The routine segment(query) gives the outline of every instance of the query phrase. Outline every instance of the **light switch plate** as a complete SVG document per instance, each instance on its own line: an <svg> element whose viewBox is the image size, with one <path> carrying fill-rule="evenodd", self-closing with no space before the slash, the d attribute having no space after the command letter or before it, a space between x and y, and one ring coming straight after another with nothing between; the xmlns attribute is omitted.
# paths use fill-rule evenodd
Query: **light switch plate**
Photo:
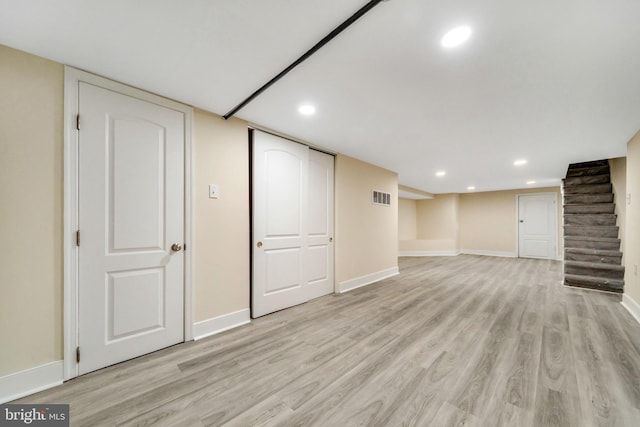
<svg viewBox="0 0 640 427"><path fill-rule="evenodd" d="M210 184L209 187L209 198L213 199L217 199L219 197L219 193L218 184Z"/></svg>

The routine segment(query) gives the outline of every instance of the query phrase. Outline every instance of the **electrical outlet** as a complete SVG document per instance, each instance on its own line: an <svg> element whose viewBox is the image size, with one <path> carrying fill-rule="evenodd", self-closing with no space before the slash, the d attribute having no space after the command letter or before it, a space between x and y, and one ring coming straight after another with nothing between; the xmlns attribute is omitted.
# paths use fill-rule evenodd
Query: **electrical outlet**
<svg viewBox="0 0 640 427"><path fill-rule="evenodd" d="M218 199L219 197L219 193L218 184L210 184L209 187L209 198L214 199Z"/></svg>

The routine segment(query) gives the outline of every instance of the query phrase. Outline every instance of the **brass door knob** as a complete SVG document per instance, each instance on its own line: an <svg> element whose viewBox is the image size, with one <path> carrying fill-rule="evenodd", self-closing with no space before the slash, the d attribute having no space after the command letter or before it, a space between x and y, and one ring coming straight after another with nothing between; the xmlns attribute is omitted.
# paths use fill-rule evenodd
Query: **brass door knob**
<svg viewBox="0 0 640 427"><path fill-rule="evenodd" d="M171 249L173 252L177 252L182 250L182 245L177 243L173 243L175 244L172 244Z"/></svg>
<svg viewBox="0 0 640 427"><path fill-rule="evenodd" d="M263 244L262 243L260 240L258 243L257 241L257 247L260 248L261 248Z"/></svg>
<svg viewBox="0 0 640 427"><path fill-rule="evenodd" d="M329 242L332 242L333 240L333 239L331 236L329 239Z"/></svg>

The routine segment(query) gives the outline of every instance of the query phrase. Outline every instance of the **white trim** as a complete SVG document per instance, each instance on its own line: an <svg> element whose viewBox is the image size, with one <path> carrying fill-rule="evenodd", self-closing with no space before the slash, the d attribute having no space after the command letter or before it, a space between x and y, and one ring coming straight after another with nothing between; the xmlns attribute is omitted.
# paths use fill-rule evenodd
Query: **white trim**
<svg viewBox="0 0 640 427"><path fill-rule="evenodd" d="M12 401L62 384L63 382L63 361L61 360L0 377L0 404Z"/></svg>
<svg viewBox="0 0 640 427"><path fill-rule="evenodd" d="M202 339L245 324L250 323L250 309L244 309L238 311L219 316L199 322L193 323L194 339L197 340Z"/></svg>
<svg viewBox="0 0 640 427"><path fill-rule="evenodd" d="M193 216L193 193L192 142L193 108L169 99L67 66L65 66L64 85L64 227L63 241L64 261L64 326L64 341L63 379L67 380L78 375L78 366L75 360L76 349L78 341L78 249L75 244L75 234L78 227L78 136L75 120L78 113L79 83L84 82L166 107L183 113L185 118L185 179L184 242L187 248L184 255L184 341L193 340L193 230L192 226Z"/></svg>
<svg viewBox="0 0 640 427"><path fill-rule="evenodd" d="M631 297L627 293L623 293L621 305L631 314L638 323L640 323L640 305Z"/></svg>
<svg viewBox="0 0 640 427"><path fill-rule="evenodd" d="M559 222L558 211L561 201L559 198L561 197L560 193L552 192L533 192L529 193L520 193L516 194L516 213L515 217L516 231L516 246L515 257L520 257L520 249L519 245L520 241L519 229L520 199L521 196L553 196L555 205L554 216L555 221L554 225L555 247L555 255L549 258L545 258L543 259L556 260L560 260L561 256L559 252L560 247L559 242L560 237L558 231L558 226Z"/></svg>
<svg viewBox="0 0 640 427"><path fill-rule="evenodd" d="M516 258L517 254L513 252L507 251L489 251L485 250L465 249L461 249L460 254L476 255L485 256L497 257Z"/></svg>
<svg viewBox="0 0 640 427"><path fill-rule="evenodd" d="M194 340L193 315L194 287L193 283L194 259L195 259L194 250L193 228L194 218L193 200L195 200L194 193L195 189L193 183L194 179L193 158L194 152L193 148L192 133L194 118L193 109L187 106L188 110L185 114L185 132L184 199L185 206L184 215L184 246L185 244L184 256L184 342Z"/></svg>
<svg viewBox="0 0 640 427"><path fill-rule="evenodd" d="M460 254L460 251L400 251L398 255L400 257L426 257L447 256L456 256Z"/></svg>
<svg viewBox="0 0 640 427"><path fill-rule="evenodd" d="M359 277L338 283L338 292L341 293L347 292L379 281L399 274L399 269L397 266L391 268Z"/></svg>

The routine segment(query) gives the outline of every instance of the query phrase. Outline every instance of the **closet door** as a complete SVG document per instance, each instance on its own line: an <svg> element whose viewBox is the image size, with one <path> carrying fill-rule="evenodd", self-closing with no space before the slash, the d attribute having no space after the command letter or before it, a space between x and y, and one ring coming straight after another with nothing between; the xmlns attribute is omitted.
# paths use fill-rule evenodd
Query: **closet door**
<svg viewBox="0 0 640 427"><path fill-rule="evenodd" d="M314 298L332 293L334 289L334 263L333 238L334 216L334 157L330 155L311 149L309 153L308 180L308 245L304 270L307 276L306 295L308 299Z"/></svg>
<svg viewBox="0 0 640 427"><path fill-rule="evenodd" d="M305 302L313 298L332 293L334 286L333 234L334 200L334 158L303 145L259 131L254 131L252 188L253 200L253 228L252 317L257 317Z"/></svg>
<svg viewBox="0 0 640 427"><path fill-rule="evenodd" d="M252 317L258 317L285 308L305 302L307 299L305 286L308 281L303 267L308 246L308 175L309 153L308 147L262 132L254 131L252 188L253 194L253 242Z"/></svg>

